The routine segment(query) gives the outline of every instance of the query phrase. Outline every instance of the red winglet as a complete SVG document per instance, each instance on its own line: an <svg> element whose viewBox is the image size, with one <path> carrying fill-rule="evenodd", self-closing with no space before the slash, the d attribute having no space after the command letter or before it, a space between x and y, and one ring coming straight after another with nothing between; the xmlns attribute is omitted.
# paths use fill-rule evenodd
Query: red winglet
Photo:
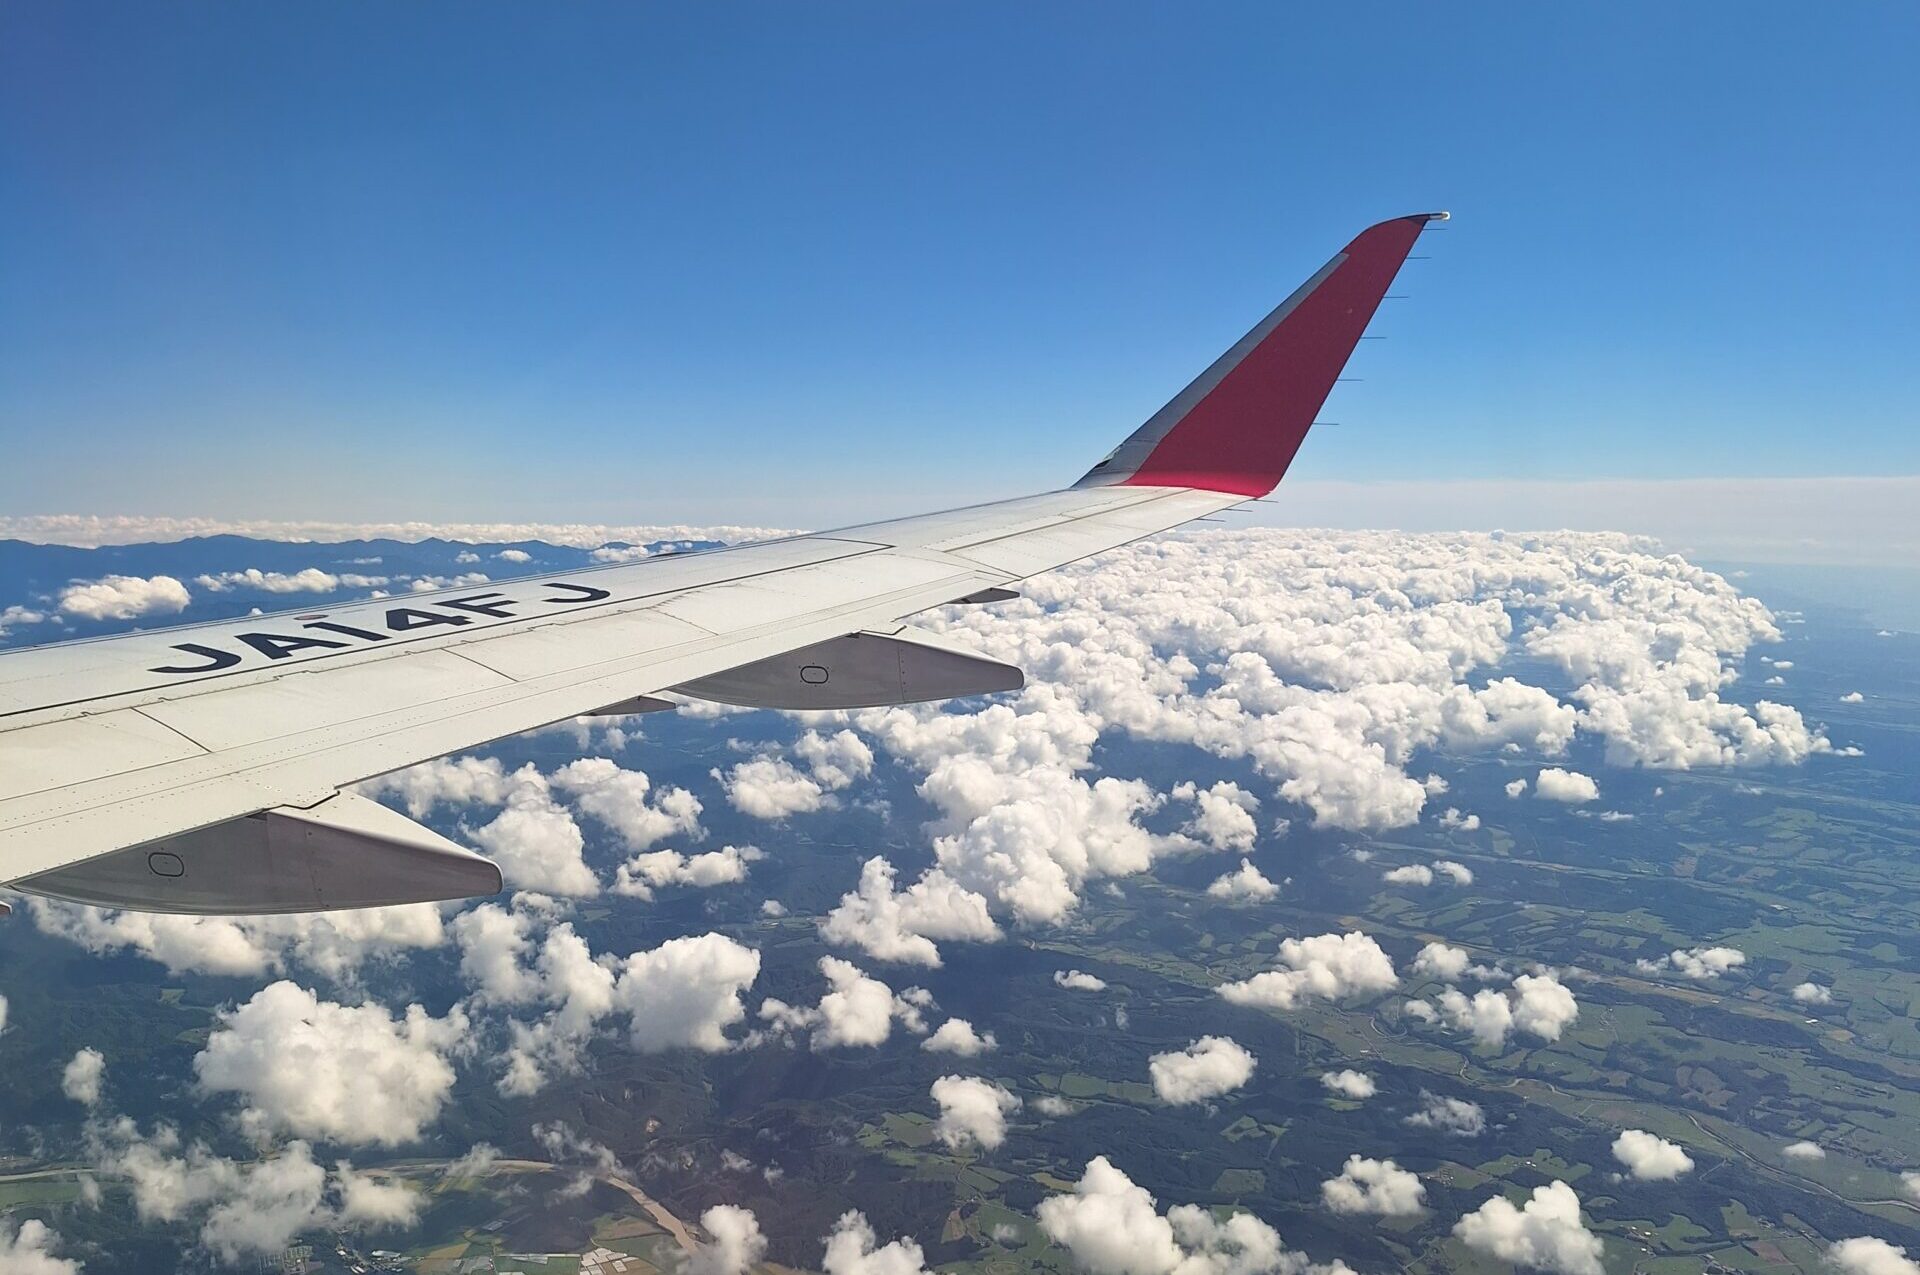
<svg viewBox="0 0 1920 1275"><path fill-rule="evenodd" d="M1366 229L1254 329L1082 479L1078 485L1146 485L1194 488L1246 496L1263 496L1279 483L1411 247L1428 222L1447 218L1444 212L1394 218Z"/></svg>

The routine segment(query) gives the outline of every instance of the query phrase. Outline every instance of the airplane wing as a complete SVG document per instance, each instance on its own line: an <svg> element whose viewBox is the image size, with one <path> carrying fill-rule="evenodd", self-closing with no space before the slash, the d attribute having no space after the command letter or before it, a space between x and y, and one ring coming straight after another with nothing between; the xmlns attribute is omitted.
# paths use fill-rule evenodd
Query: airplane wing
<svg viewBox="0 0 1920 1275"><path fill-rule="evenodd" d="M1419 232L1445 213L1402 217L1368 228L1072 488L970 508L637 563L0 653L0 885L34 894L144 910L205 913L291 912L463 897L500 889L496 865L348 788L378 774L575 716L661 707L658 691L766 708L844 708L925 701L1018 688L1021 673L904 624L915 613L952 602L1004 599L1019 580L1264 495L1278 483Z"/></svg>

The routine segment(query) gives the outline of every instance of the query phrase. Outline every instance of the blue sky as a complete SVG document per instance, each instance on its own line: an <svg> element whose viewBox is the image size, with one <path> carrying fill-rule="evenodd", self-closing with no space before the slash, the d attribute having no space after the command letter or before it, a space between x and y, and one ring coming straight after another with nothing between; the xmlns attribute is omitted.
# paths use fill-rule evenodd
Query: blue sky
<svg viewBox="0 0 1920 1275"><path fill-rule="evenodd" d="M1920 474L1920 251L1916 247L1919 9L1907 4L1493 5L483 5L16 5L0 42L0 507L11 514L68 511L274 516L829 521L1041 489L1072 480L1366 222L1410 211L1450 208L1361 351L1290 481L1388 483Z"/></svg>

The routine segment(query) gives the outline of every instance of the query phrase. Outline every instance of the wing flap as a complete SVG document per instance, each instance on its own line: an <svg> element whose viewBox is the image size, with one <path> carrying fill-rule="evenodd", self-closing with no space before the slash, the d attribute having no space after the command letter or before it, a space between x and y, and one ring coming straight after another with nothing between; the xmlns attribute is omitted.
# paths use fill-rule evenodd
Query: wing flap
<svg viewBox="0 0 1920 1275"><path fill-rule="evenodd" d="M498 866L378 803L343 792L309 810L278 808L79 862L14 883L27 892L81 903L160 912L201 914L259 914L316 911L448 900L498 892L502 883Z"/></svg>

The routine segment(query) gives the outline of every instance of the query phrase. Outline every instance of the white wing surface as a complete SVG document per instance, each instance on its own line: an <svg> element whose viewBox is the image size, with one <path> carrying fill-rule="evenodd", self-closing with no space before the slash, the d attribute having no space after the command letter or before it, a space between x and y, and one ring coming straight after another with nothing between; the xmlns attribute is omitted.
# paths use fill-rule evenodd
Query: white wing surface
<svg viewBox="0 0 1920 1275"><path fill-rule="evenodd" d="M1388 221L1367 231L1074 489L814 535L489 585L0 653L0 883L23 891L118 906L185 912L297 911L468 896L500 888L494 864L345 789L363 779L505 736L599 710L635 711L635 701L666 690L733 703L799 708L912 702L1017 688L1019 672L902 625L917 612L984 593L1237 504L1277 483L1427 216Z"/></svg>

